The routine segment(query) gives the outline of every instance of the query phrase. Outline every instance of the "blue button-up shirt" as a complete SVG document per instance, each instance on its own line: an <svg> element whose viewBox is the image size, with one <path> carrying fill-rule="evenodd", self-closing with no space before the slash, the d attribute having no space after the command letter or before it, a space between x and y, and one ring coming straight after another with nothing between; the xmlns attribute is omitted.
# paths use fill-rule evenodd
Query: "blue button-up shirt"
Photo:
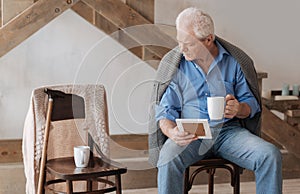
<svg viewBox="0 0 300 194"><path fill-rule="evenodd" d="M168 87L163 95L159 105L156 106L156 121L166 118L173 121L177 118L190 118L209 119L207 108L207 97L212 96L225 96L228 94L234 95L238 101L247 103L251 109L250 117L254 116L260 109L259 105L249 88L243 73L239 64L217 41L216 43L220 53L218 55L210 66L207 74L195 63L192 61L187 61L183 56L178 69ZM219 122L226 122L230 119L225 119Z"/></svg>

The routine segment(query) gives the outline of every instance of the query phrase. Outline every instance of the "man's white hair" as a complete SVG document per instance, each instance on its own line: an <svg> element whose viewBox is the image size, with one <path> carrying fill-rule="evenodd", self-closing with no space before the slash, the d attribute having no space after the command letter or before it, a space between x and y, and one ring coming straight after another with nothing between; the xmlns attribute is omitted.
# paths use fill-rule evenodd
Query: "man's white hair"
<svg viewBox="0 0 300 194"><path fill-rule="evenodd" d="M214 40L214 24L212 19L210 16L199 9L194 7L191 7L184 10L177 16L176 21L176 27L178 30L179 25L182 24L192 27L196 37L201 40L205 38L211 34L212 35Z"/></svg>

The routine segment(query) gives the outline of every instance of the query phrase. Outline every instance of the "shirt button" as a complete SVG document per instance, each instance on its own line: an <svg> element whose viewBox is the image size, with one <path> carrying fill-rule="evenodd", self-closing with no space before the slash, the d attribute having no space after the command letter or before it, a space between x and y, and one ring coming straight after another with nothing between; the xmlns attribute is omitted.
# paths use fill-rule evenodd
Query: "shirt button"
<svg viewBox="0 0 300 194"><path fill-rule="evenodd" d="M205 96L209 95L207 94L209 93L205 93Z"/></svg>

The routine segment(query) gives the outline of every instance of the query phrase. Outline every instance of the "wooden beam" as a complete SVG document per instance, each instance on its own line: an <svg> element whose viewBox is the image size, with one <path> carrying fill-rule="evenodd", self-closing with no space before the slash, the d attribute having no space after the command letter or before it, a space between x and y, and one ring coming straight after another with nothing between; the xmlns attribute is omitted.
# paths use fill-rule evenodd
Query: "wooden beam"
<svg viewBox="0 0 300 194"><path fill-rule="evenodd" d="M158 27L154 25L148 20L141 15L130 7L119 0L81 0L85 3L92 7L98 13L104 18L112 24L116 28L121 30L117 33L117 37L113 37L121 44L125 47L130 50L137 50L133 49L141 46L147 46L147 50L151 53L156 55L160 60L165 53L165 50L169 50L175 47L177 43L174 39L162 32ZM152 65L155 69L158 65ZM161 49L162 47L167 48L165 49Z"/></svg>
<svg viewBox="0 0 300 194"><path fill-rule="evenodd" d="M115 25L116 26L122 29L132 26L134 26L144 24L151 24L151 22L146 19L137 12L119 0L81 0L92 7L100 14Z"/></svg>
<svg viewBox="0 0 300 194"><path fill-rule="evenodd" d="M128 44L128 41L134 41L127 36L124 41L124 36L120 37L119 34L119 28L100 14L94 10L95 9L88 5L84 2L80 1L77 4L72 7L73 10L89 22L109 35L116 40L120 42L123 42L119 40L122 40ZM143 57L143 50L142 46L136 46L128 49L138 57L141 58ZM134 45L139 45L136 41Z"/></svg>
<svg viewBox="0 0 300 194"><path fill-rule="evenodd" d="M77 13L79 15L92 24L95 25L95 11L89 6L83 2L81 1L80 1L70 8Z"/></svg>
<svg viewBox="0 0 300 194"><path fill-rule="evenodd" d="M121 135L112 135L110 136L112 140L120 145L125 147L129 149L140 150L148 150L148 134L140 134L142 135L136 134L123 134Z"/></svg>
<svg viewBox="0 0 300 194"><path fill-rule="evenodd" d="M16 140L0 140L0 163L13 163L22 162L22 140L18 139Z"/></svg>
<svg viewBox="0 0 300 194"><path fill-rule="evenodd" d="M143 54L142 59L152 67L155 69L157 69L159 65L159 63L162 58L170 49L168 48L157 46L153 46L149 45L151 46L144 46L143 49Z"/></svg>
<svg viewBox="0 0 300 194"><path fill-rule="evenodd" d="M148 48L153 45L153 50L151 49L153 53L159 54L160 53L156 53L159 49L157 50L158 47L163 47L169 49L173 49L177 44L178 43L174 39L163 32L159 29L159 27L153 24L149 25L145 24L147 25L138 25L134 27L130 27L125 29L123 29L121 33L125 33L133 39L140 44L144 46L149 46Z"/></svg>
<svg viewBox="0 0 300 194"><path fill-rule="evenodd" d="M141 46L137 46L139 47L134 47L129 49L130 53L131 52L138 57L138 58L143 59L143 47Z"/></svg>
<svg viewBox="0 0 300 194"><path fill-rule="evenodd" d="M145 48L145 50L143 58L145 60L161 60L165 54L171 50L171 48L163 47L164 46L150 45L146 45ZM150 52L152 53L149 53Z"/></svg>
<svg viewBox="0 0 300 194"><path fill-rule="evenodd" d="M33 0L2 0L3 12L3 25L4 25L10 21L12 19L23 11L34 3Z"/></svg>
<svg viewBox="0 0 300 194"><path fill-rule="evenodd" d="M144 17L152 23L154 23L154 0L127 0L126 3L128 5L138 12Z"/></svg>
<svg viewBox="0 0 300 194"><path fill-rule="evenodd" d="M294 110L288 110L284 113L288 116L293 117L300 117L300 109L296 109Z"/></svg>
<svg viewBox="0 0 300 194"><path fill-rule="evenodd" d="M287 111L288 110L300 109L300 100L280 100L268 99L263 98L262 100L264 105L269 109L278 110L279 112L283 112L283 113Z"/></svg>
<svg viewBox="0 0 300 194"><path fill-rule="evenodd" d="M166 53L168 51L173 48L177 45L177 43L174 39L167 35L158 28L157 26L153 25L139 25L135 27L131 27L124 29L123 29L118 33L119 37L118 42L128 49L135 48L133 47L143 46L144 48L143 55L141 59L144 60L161 60L161 59ZM154 68L158 68L156 63L153 65L149 64Z"/></svg>
<svg viewBox="0 0 300 194"><path fill-rule="evenodd" d="M95 12L95 26L102 30L107 34L109 35L113 33L118 31L120 29L112 23L100 14L97 12Z"/></svg>
<svg viewBox="0 0 300 194"><path fill-rule="evenodd" d="M257 72L257 79L261 79L268 78L268 73L264 72Z"/></svg>
<svg viewBox="0 0 300 194"><path fill-rule="evenodd" d="M77 0L70 0L66 1L60 0L39 0L19 15L4 26L0 30L0 57L4 55L30 36L63 12L79 1Z"/></svg>
<svg viewBox="0 0 300 194"><path fill-rule="evenodd" d="M286 148L289 152L293 154L298 158L300 158L300 143L299 145L300 139L300 131L299 131L295 128L291 126L287 123L279 118L264 106L263 105L262 116L262 129L263 133L264 133L271 137Z"/></svg>

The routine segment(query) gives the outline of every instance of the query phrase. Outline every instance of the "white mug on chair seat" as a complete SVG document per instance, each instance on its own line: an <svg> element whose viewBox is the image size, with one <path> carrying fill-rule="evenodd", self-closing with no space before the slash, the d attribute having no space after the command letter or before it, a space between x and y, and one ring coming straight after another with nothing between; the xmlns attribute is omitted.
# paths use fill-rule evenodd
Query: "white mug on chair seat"
<svg viewBox="0 0 300 194"><path fill-rule="evenodd" d="M87 167L89 162L90 152L90 147L88 146L77 146L75 147L74 148L74 159L76 167L82 168L83 167Z"/></svg>
<svg viewBox="0 0 300 194"><path fill-rule="evenodd" d="M212 120L219 120L223 119L224 114L224 110L225 98L221 96L216 96L212 97L207 97L207 105L208 113L211 121Z"/></svg>

